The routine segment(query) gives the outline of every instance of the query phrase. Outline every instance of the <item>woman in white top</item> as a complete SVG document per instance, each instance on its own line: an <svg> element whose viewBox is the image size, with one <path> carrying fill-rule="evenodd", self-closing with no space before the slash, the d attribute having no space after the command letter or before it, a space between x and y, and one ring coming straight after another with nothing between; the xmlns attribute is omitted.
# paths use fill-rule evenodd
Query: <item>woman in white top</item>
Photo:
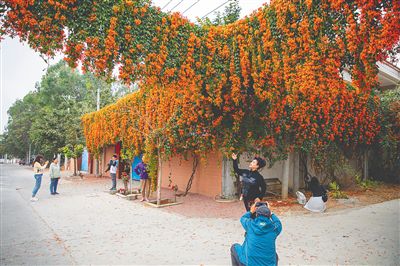
<svg viewBox="0 0 400 266"><path fill-rule="evenodd" d="M36 181L35 184L34 188L33 188L31 201L37 201L38 199L36 196L37 193L41 185L42 178L43 174L43 170L47 167L48 161L47 161L43 164L44 159L42 155L37 155L34 161L33 171L34 169L34 177Z"/></svg>
<svg viewBox="0 0 400 266"><path fill-rule="evenodd" d="M315 212L324 212L326 209L326 204L324 200L324 196L327 192L322 185L321 185L316 177L312 177L311 181L310 182L310 189L312 193L312 196L305 205L304 208L310 211Z"/></svg>

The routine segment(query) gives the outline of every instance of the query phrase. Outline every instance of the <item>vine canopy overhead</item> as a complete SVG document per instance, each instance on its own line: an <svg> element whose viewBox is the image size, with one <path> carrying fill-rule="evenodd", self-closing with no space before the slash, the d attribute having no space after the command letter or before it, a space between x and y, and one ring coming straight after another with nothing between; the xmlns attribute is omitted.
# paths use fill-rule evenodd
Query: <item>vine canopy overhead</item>
<svg viewBox="0 0 400 266"><path fill-rule="evenodd" d="M202 153L216 148L241 150L254 147L271 158L294 148L314 150L333 144L345 147L359 148L374 142L379 131L379 100L372 93L378 84L376 63L394 55L399 46L400 26L400 1L336 0L274 0L255 11L249 16L228 25L210 26L194 24L178 13L164 13L149 0L128 1L56 0L7 0L0 6L3 11L1 35L17 36L41 53L50 56L61 50L67 62L75 68L80 62L83 69L108 78L118 68L118 78L128 84L138 82L140 90L97 112L85 115L82 119L88 148L96 153L103 145L121 140L127 152L136 154L145 150L147 146L159 148L165 154L187 151ZM352 74L352 84L346 84L341 76L345 68Z"/></svg>

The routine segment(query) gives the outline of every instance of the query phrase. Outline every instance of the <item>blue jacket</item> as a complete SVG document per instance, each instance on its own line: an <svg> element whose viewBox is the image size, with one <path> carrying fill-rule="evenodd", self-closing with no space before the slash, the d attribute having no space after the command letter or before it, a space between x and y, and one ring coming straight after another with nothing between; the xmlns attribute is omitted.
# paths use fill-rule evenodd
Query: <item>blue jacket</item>
<svg viewBox="0 0 400 266"><path fill-rule="evenodd" d="M247 266L251 266L276 265L276 252L275 241L282 229L282 224L276 215L272 214L271 219L263 216L260 216L254 219L251 218L251 213L247 212L241 217L240 221L246 232L246 236L243 245L236 245L235 248L241 263Z"/></svg>

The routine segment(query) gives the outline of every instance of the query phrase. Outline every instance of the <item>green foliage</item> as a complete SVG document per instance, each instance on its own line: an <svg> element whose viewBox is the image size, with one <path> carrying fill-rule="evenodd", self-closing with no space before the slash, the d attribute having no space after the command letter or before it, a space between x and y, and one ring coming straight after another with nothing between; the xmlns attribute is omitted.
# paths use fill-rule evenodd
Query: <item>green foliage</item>
<svg viewBox="0 0 400 266"><path fill-rule="evenodd" d="M40 107L38 100L38 92L29 92L22 100L18 100L9 108L8 112L9 118L7 127L4 134L4 138L3 145L5 152L11 156L19 158L23 158L27 157L29 146L32 143L30 137L30 131L33 123ZM31 150L35 150L34 145Z"/></svg>
<svg viewBox="0 0 400 266"><path fill-rule="evenodd" d="M22 100L18 100L8 109L9 119L8 124L1 143L2 152L18 158L26 158L30 144L32 149L32 154L40 153L47 157L51 157L63 147L69 144L73 146L84 143L84 140L81 123L81 116L86 113L91 112L96 110L97 100L97 91L99 88L100 94L100 108L116 101L116 99L130 92L129 88L120 84L111 85L89 73L83 75L67 66L65 62L62 61L48 68L40 83L36 84L35 91L28 93Z"/></svg>
<svg viewBox="0 0 400 266"><path fill-rule="evenodd" d="M72 158L73 158L75 162L74 165L74 176L78 175L77 174L77 161L76 159L81 156L84 150L84 146L82 144L78 144L74 145L69 144L59 149L60 152L64 153L67 157Z"/></svg>
<svg viewBox="0 0 400 266"><path fill-rule="evenodd" d="M335 199L347 199L348 197L345 193L341 191L339 185L334 181L329 184L329 188L331 197Z"/></svg>
<svg viewBox="0 0 400 266"><path fill-rule="evenodd" d="M238 0L231 0L227 6L225 8L224 12L222 13L218 11L214 12L215 16L216 17L212 20L211 20L207 17L203 19L198 19L198 23L203 26L209 26L226 25L232 23L236 21L240 18L240 13L241 9Z"/></svg>
<svg viewBox="0 0 400 266"><path fill-rule="evenodd" d="M381 129L378 136L379 141L373 144L369 157L373 160L369 160L370 168L370 176L377 180L395 181L400 183L400 103L400 86L394 89L388 90L378 94L381 102L381 118L380 123ZM375 158L379 158L379 160L373 159Z"/></svg>
<svg viewBox="0 0 400 266"><path fill-rule="evenodd" d="M380 182L369 179L364 180L363 181L359 175L356 175L355 179L358 186L364 190L367 190L378 186Z"/></svg>
<svg viewBox="0 0 400 266"><path fill-rule="evenodd" d="M77 159L75 158L79 158L82 154L84 150L84 146L82 144L78 144L74 146L73 146L69 144L59 149L60 152L64 153L67 157Z"/></svg>

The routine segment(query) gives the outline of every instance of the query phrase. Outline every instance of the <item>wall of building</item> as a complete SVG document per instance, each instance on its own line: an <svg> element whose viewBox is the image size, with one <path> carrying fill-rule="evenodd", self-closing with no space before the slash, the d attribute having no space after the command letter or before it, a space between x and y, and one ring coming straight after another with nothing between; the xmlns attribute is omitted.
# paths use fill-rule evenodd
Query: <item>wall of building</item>
<svg viewBox="0 0 400 266"><path fill-rule="evenodd" d="M103 154L100 168L102 171L103 174L106 169L107 169L107 166L112 157L115 153L115 145L111 145L106 147L105 146Z"/></svg>
<svg viewBox="0 0 400 266"><path fill-rule="evenodd" d="M207 155L206 162L200 161L199 162L193 181L190 192L193 193L198 193L206 196L213 197L221 194L222 184L222 155L216 151ZM169 183L169 176L171 177L172 183L178 185L179 191L185 191L187 183L191 175L193 167L193 158L189 156L187 161L181 156L176 156L167 161L163 162L162 173L163 173L162 182L162 187L168 187Z"/></svg>

